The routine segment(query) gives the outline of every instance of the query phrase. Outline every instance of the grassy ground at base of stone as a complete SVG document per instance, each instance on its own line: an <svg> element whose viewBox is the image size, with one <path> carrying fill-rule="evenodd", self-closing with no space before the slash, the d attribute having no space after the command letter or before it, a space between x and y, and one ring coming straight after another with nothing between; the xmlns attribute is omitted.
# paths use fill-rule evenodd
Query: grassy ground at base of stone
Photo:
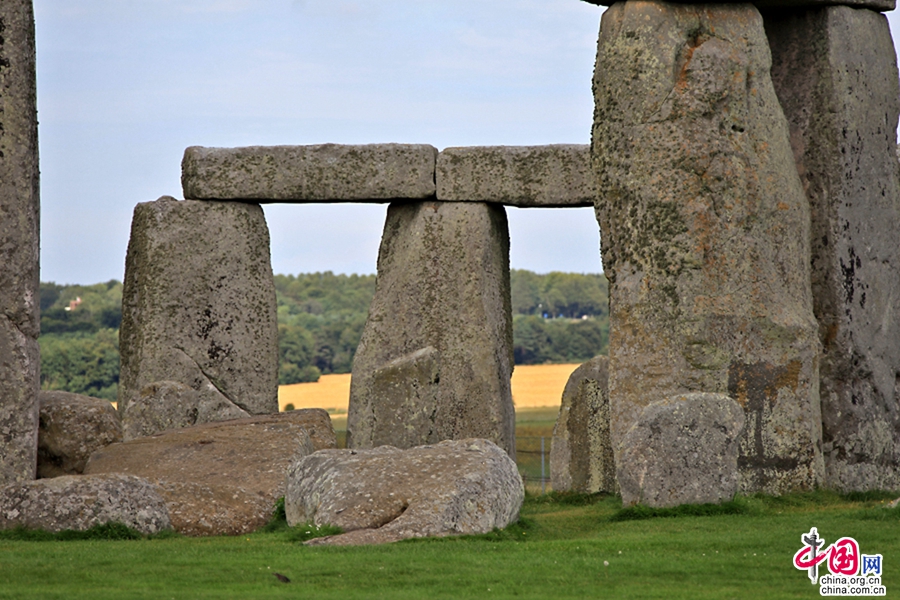
<svg viewBox="0 0 900 600"><path fill-rule="evenodd" d="M891 596L900 590L900 512L884 507L892 494L839 495L828 491L777 497L738 498L724 514L709 508L644 513L617 521L623 513L617 497L559 495L528 496L520 523L488 535L411 541L375 547L307 547L297 542L289 529L234 537L171 538L113 541L16 541L0 537L0 598L116 598L436 598L818 598L820 589L791 564L802 534L815 527L828 544L843 536L855 537L862 553L883 555L883 583ZM274 574L283 575L291 581L284 584Z"/></svg>

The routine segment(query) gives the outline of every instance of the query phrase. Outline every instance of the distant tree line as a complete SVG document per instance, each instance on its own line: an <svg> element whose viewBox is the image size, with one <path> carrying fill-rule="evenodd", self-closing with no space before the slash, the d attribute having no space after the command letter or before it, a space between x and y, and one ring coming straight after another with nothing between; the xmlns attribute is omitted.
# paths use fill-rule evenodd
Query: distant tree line
<svg viewBox="0 0 900 600"><path fill-rule="evenodd" d="M316 381L321 374L350 372L354 353L359 342L375 287L375 275L339 275L324 273L275 276L278 311L279 351L279 384ZM40 288L42 317L40 344L42 353L41 388L64 390L112 400L116 399L119 372L118 329L121 322L122 283L114 281L89 286L42 283ZM555 272L543 275L524 270L511 270L511 282L515 363L520 364L583 362L608 350L608 300L606 278L601 274L576 274Z"/></svg>

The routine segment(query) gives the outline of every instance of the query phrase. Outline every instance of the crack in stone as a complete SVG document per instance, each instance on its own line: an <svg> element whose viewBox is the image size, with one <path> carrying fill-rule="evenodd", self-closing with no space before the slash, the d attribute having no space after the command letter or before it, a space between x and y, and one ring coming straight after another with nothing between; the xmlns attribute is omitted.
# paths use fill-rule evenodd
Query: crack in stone
<svg viewBox="0 0 900 600"><path fill-rule="evenodd" d="M210 385L229 402L233 405L249 414L254 414L251 410L237 401L215 384L214 380L204 369L183 347L175 346L175 349L183 353L197 368Z"/></svg>

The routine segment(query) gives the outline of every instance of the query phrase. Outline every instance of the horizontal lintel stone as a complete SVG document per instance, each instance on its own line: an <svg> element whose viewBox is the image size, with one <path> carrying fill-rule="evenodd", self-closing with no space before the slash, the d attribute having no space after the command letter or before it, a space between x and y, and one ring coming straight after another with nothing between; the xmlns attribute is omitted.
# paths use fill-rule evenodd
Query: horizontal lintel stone
<svg viewBox="0 0 900 600"><path fill-rule="evenodd" d="M589 145L560 144L536 146L492 146L452 147L441 151L437 158L436 183L438 200L458 202L469 201L487 202L522 207L584 207L593 206L595 191L591 166L590 149Z"/></svg>
<svg viewBox="0 0 900 600"><path fill-rule="evenodd" d="M817 8L831 6L849 6L855 8L865 8L880 11L893 11L896 7L896 0L756 0L752 2L761 11L788 10L800 8ZM582 0L592 4L604 6L611 6L620 0ZM668 0L674 3L707 4L712 2L699 2L688 0ZM740 0L719 0L715 3L745 3Z"/></svg>
<svg viewBox="0 0 900 600"><path fill-rule="evenodd" d="M433 199L435 192L434 173L437 149L427 144L381 144L353 145L323 144L321 145L224 148L190 147L186 149L182 163L182 185L185 198L201 200L253 200L263 203L292 202L388 202L401 199Z"/></svg>

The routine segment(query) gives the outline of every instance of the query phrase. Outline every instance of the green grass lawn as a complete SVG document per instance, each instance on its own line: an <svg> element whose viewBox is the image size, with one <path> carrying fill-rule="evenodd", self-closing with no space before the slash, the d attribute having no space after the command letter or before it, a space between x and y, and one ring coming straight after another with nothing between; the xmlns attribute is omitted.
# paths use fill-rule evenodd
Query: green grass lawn
<svg viewBox="0 0 900 600"><path fill-rule="evenodd" d="M69 541L21 541L0 535L0 598L342 598L817 598L818 590L790 561L800 545L800 535L815 525L828 544L845 535L856 538L863 553L884 555L884 582L889 596L900 594L900 511L882 508L889 494L842 496L827 491L776 498L741 498L724 509L737 514L718 514L648 518L646 513L621 512L618 498L597 496L528 496L522 510L522 521L506 530L482 536L410 541L376 547L331 548L303 546L289 528L237 537ZM280 583L274 572L290 577L291 583Z"/></svg>

